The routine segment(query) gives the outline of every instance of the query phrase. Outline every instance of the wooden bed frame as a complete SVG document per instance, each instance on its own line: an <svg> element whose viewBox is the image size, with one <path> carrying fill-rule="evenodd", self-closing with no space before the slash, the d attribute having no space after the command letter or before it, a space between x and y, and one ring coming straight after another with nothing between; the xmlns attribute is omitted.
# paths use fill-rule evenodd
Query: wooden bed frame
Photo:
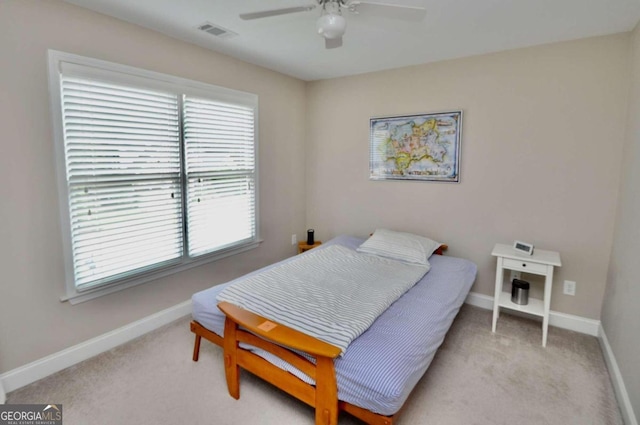
<svg viewBox="0 0 640 425"><path fill-rule="evenodd" d="M337 425L339 411L345 411L371 425L392 425L398 413L392 416L384 416L346 402L339 400L334 365L334 359L341 353L339 348L303 333L282 325L226 302L221 302L218 306L226 315L224 331L224 338L207 329L197 321L191 321L190 327L195 336L193 361L198 361L201 339L203 338L223 348L226 380L229 393L235 400L240 398L240 367L265 380L314 408L315 408L315 425ZM250 351L239 347L239 343L245 343L270 352L293 366L315 380L316 386L308 384L294 375L277 367ZM284 346L312 355L316 360L315 364L303 357L283 347ZM440 255L447 249L448 245L442 245L433 253Z"/></svg>

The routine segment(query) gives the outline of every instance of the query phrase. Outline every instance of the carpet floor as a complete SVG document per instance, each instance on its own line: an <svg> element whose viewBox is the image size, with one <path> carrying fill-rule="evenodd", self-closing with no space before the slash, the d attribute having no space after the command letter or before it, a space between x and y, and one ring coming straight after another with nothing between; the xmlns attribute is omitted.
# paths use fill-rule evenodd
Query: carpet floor
<svg viewBox="0 0 640 425"><path fill-rule="evenodd" d="M541 347L541 326L533 320L502 314L495 335L491 331L491 312L465 304L432 364L407 401L397 420L398 425L418 424L623 425L609 376L597 338L550 327L547 349ZM189 320L185 318L128 343L8 394L7 404L62 403L65 425L266 424L313 424L313 412L311 408L246 372L241 375L241 400L231 399L226 390L221 349L203 340L199 363L191 360L193 337L189 330ZM362 423L348 414L341 414L340 425L354 425Z"/></svg>

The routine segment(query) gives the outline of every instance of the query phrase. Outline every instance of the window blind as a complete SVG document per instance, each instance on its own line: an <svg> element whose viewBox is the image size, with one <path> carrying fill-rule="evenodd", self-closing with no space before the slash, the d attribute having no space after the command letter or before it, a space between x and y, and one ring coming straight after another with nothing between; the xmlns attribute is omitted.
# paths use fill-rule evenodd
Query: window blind
<svg viewBox="0 0 640 425"><path fill-rule="evenodd" d="M61 75L61 93L64 140L75 284L78 289L88 288L150 268L156 268L181 258L183 251L183 234L179 113L178 95L174 94L66 75Z"/></svg>
<svg viewBox="0 0 640 425"><path fill-rule="evenodd" d="M183 99L183 125L185 156L188 250L190 256L196 256L256 238L255 193L255 149L254 108L250 107L209 100L185 95Z"/></svg>

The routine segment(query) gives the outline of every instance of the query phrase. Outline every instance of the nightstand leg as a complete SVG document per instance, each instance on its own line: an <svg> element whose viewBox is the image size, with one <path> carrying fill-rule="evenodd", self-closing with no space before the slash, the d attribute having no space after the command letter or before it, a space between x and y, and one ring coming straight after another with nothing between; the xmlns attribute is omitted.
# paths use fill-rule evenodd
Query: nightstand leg
<svg viewBox="0 0 640 425"><path fill-rule="evenodd" d="M498 256L497 260L496 279L495 283L494 304L493 312L492 329L492 333L496 331L497 320L499 316L499 302L503 284L503 258Z"/></svg>
<svg viewBox="0 0 640 425"><path fill-rule="evenodd" d="M553 275L553 266L548 266L548 270L545 278L544 299L543 329L542 346L546 347L548 331L549 316L550 310L550 302L552 289Z"/></svg>

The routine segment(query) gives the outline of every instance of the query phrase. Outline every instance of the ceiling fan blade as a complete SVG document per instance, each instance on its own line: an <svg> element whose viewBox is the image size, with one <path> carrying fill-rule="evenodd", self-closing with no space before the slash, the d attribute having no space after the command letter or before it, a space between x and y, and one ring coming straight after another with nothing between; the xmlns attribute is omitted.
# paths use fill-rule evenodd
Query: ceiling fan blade
<svg viewBox="0 0 640 425"><path fill-rule="evenodd" d="M348 9L352 12L359 14L361 13L369 15L395 19L399 19L409 21L422 21L426 15L426 9L422 7L395 5L396 4L372 3L364 1L353 1L348 4Z"/></svg>
<svg viewBox="0 0 640 425"><path fill-rule="evenodd" d="M286 14L293 13L308 11L315 9L317 5L309 5L305 6L293 7L278 9L256 12L240 14L240 18L244 20L250 20L268 17Z"/></svg>
<svg viewBox="0 0 640 425"><path fill-rule="evenodd" d="M338 37L340 38L336 38L328 39L330 38L325 38L325 48L328 49L332 49L340 47L343 45L342 41L342 37Z"/></svg>

